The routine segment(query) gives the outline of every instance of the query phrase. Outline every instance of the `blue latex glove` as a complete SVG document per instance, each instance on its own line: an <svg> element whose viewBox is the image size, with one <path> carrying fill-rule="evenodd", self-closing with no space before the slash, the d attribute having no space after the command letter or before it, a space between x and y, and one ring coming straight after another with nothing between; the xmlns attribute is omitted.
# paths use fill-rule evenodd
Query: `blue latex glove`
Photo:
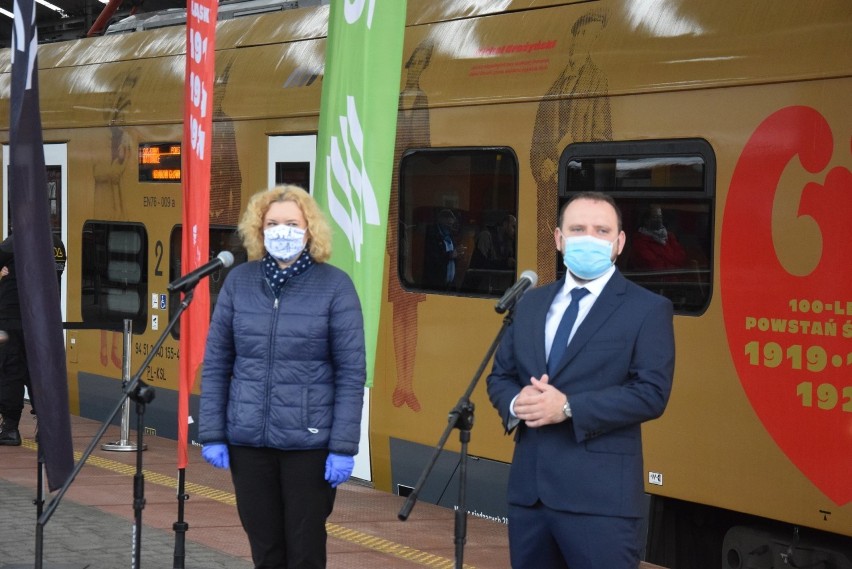
<svg viewBox="0 0 852 569"><path fill-rule="evenodd" d="M205 444L202 448L202 456L208 463L217 468L225 469L229 469L229 455L227 445L220 443L214 443L212 444Z"/></svg>
<svg viewBox="0 0 852 569"><path fill-rule="evenodd" d="M352 456L329 453L326 463L325 470L325 478L333 488L346 481L351 475L354 465L354 457Z"/></svg>

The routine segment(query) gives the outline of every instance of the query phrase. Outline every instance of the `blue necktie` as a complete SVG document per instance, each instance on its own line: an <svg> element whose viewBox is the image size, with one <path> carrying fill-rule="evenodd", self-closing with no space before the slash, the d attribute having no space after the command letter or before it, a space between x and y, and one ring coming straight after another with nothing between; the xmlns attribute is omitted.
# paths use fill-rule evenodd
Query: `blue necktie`
<svg viewBox="0 0 852 569"><path fill-rule="evenodd" d="M570 335L578 314L579 301L590 292L584 288L574 288L571 292L571 301L564 314L555 334L547 363L548 375L552 374L558 366L566 351Z"/></svg>

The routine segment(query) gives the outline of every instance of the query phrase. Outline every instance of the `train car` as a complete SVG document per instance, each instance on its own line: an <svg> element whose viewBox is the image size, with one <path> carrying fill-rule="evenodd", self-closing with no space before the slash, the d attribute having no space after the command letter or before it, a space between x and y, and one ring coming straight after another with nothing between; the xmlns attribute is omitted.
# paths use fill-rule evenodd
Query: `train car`
<svg viewBox="0 0 852 569"><path fill-rule="evenodd" d="M563 274L552 237L559 205L579 190L610 192L622 209L628 244L617 264L626 277L673 300L677 355L673 394L664 416L642 427L649 502L647 560L671 567L852 567L852 451L852 341L850 273L843 228L852 210L852 119L847 109L852 83L852 5L848 2L637 0L408 0L378 351L356 475L385 490L404 495L412 490L447 425L447 416L472 381L503 321L493 305L523 270L534 270L543 284ZM177 303L165 286L180 273L182 116L185 28L173 26L40 46L41 105L53 221L69 252L63 287L65 320L84 325L66 332L72 412L100 419L121 391L121 322L132 320L132 360L139 363L151 349ZM287 182L313 188L328 5L220 20L217 31L211 199L211 255L225 248L241 254L233 229L249 195L272 184ZM470 438L465 508L473 515L505 520L505 486L513 448L485 394L484 378L473 392L476 420ZM172 336L142 375L159 393L146 418L153 433L174 437L179 344ZM421 499L456 507L460 443L452 436L421 492ZM0 51L0 116L9 116L10 52ZM456 259L437 263L430 252L438 234L450 236ZM8 125L1 125L5 163L8 159ZM212 301L224 274L211 281Z"/></svg>

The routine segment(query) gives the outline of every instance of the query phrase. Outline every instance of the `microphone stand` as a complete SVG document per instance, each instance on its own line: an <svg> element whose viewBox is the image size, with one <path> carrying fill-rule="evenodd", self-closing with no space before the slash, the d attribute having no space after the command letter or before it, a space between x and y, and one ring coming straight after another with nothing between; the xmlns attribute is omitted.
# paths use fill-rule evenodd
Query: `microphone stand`
<svg viewBox="0 0 852 569"><path fill-rule="evenodd" d="M158 352L168 335L179 319L182 313L187 309L193 298L194 288L189 288L185 293L178 309L145 359L137 372L124 388L124 393L109 416L104 422L86 449L63 485L38 520L36 528L36 548L35 569L42 569L43 543L43 535L44 527L53 515L63 497L112 422L121 410L126 400L130 397L136 404L137 422L136 471L133 484L134 510L134 518L132 560L132 569L140 569L141 546L142 512L145 506L144 487L144 479L142 461L145 406L155 398L155 389L141 380L141 376Z"/></svg>
<svg viewBox="0 0 852 569"><path fill-rule="evenodd" d="M455 511L454 528L455 558L455 569L463 569L463 555L467 529L466 488L468 445L474 421L474 404L469 400L487 364L499 345L501 339L512 320L513 307L508 310L500 329L479 366L466 390L449 414L448 423L418 481L398 514L400 521L406 521L418 498L420 492L436 462L452 430L458 427L461 444L459 478L458 503Z"/></svg>

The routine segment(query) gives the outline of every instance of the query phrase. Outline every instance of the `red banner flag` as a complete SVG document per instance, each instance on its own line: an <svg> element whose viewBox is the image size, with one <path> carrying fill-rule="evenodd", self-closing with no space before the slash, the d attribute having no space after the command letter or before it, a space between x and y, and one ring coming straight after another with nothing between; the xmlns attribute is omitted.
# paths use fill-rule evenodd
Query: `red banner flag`
<svg viewBox="0 0 852 569"><path fill-rule="evenodd" d="M212 133L212 108L215 73L215 39L218 5L217 0L189 0L187 6L187 34L183 148L185 158L183 176L182 274L187 274L210 260L209 239L209 221ZM204 279L196 288L192 303L182 316L180 324L180 377L178 411L178 469L184 469L188 463L187 450L189 418L189 399L198 369L201 365L209 323L210 308L209 285Z"/></svg>

